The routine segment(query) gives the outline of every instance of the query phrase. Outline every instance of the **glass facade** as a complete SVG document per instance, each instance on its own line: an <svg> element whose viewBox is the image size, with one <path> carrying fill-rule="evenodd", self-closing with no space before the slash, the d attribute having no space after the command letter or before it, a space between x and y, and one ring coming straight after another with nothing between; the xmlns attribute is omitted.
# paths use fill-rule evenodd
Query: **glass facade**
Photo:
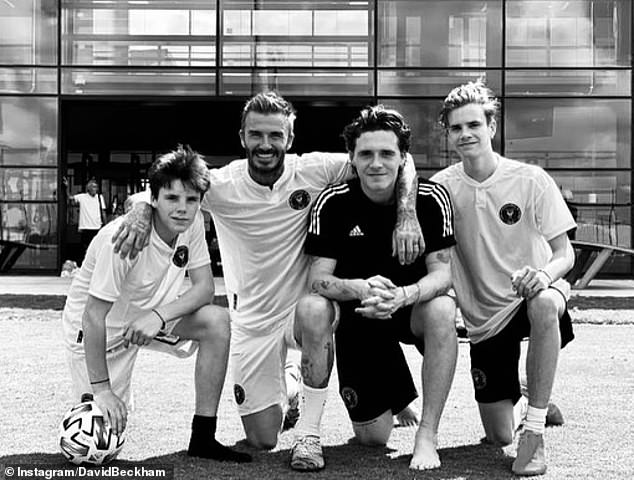
<svg viewBox="0 0 634 480"><path fill-rule="evenodd" d="M412 153L420 172L426 177L455 161L436 122L441 100L452 87L482 76L502 101L502 116L493 146L506 156L545 167L564 191L569 191L578 212L578 239L632 247L632 5L630 0L252 0L21 0L0 3L0 240L28 245L12 269L53 272L60 267L65 243L72 242L76 213L57 195L63 174L70 178L71 193L77 193L96 166L107 165L117 172L100 177L102 189L111 188L105 202L111 204L141 182L140 171L159 152L150 143L155 120L136 116L134 101L179 102L179 118L197 103L210 102L234 107L256 92L273 88L300 105L301 135L317 135L324 117L322 106L345 105L348 110L378 101L403 111L413 130ZM150 138L146 143L121 142L108 148L82 140L86 133L73 115L73 105L115 105L123 100L129 103L125 115L134 118L135 138ZM242 154L234 133L232 141L214 142L203 153L214 166ZM614 276L633 274L632 259L618 257L605 271ZM100 120L97 128L117 130L116 115ZM209 117L202 114L198 120L202 136ZM209 132L228 139L223 125ZM238 111L225 122L237 126Z"/></svg>

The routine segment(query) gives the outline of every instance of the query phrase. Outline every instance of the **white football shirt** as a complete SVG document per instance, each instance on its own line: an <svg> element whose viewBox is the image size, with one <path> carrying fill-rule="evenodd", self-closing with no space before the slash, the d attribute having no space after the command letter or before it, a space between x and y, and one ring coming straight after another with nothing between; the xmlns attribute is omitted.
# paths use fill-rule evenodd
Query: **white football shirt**
<svg viewBox="0 0 634 480"><path fill-rule="evenodd" d="M542 168L498 156L499 162L495 172L483 182L477 182L466 174L462 162L451 166L433 176L432 180L442 184L449 190L454 208L456 246L452 263L453 280L458 300L472 343L477 343L497 334L512 318L522 301L511 288L511 273L525 266L541 268L547 264L552 255L548 241L575 227L575 222L555 182Z"/></svg>
<svg viewBox="0 0 634 480"><path fill-rule="evenodd" d="M300 296L307 292L308 258L303 251L310 208L317 195L329 184L341 181L347 173L348 155L316 152L300 156L289 154L285 156L285 167L281 178L270 188L257 183L249 176L247 159L237 160L222 168L210 170L211 185L203 200L203 207L212 213L218 237L232 322L244 330L256 335L273 332L292 312Z"/></svg>
<svg viewBox="0 0 634 480"><path fill-rule="evenodd" d="M149 245L141 251L134 260L122 259L114 252L111 238L124 217L118 218L101 229L88 248L85 259L79 271L74 278L69 291L62 317L64 332L67 344L72 351L83 352L83 343L79 337L82 326L82 318L89 294L113 304L106 318L107 350L119 343L125 325L134 319L145 314L152 309L175 300L182 290L186 270L198 268L211 263L204 235L204 219L199 211L193 223L184 233L178 235L173 247L166 244L152 227Z"/></svg>

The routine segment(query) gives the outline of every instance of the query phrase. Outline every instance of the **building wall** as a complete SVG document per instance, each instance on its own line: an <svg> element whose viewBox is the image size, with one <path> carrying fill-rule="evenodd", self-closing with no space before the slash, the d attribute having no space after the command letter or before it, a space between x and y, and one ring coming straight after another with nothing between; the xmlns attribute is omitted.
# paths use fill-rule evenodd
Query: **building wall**
<svg viewBox="0 0 634 480"><path fill-rule="evenodd" d="M0 239L29 244L13 268L47 272L59 268L61 231L70 221L59 195L63 164L76 153L63 150L62 105L64 101L148 98L241 100L263 89L275 89L292 100L314 99L381 102L403 111L414 132L412 154L421 173L427 176L455 161L436 122L441 100L456 85L482 76L501 98L503 107L495 145L504 155L546 167L564 191L569 191L578 211L578 239L632 246L632 64L632 10L630 0L465 0L277 1L207 0L149 0L145 2L110 2L86 0L23 0L0 3ZM631 260L622 258L608 269L615 275L632 275ZM228 159L225 151L214 160L220 164ZM71 192L80 191L81 183L71 183Z"/></svg>

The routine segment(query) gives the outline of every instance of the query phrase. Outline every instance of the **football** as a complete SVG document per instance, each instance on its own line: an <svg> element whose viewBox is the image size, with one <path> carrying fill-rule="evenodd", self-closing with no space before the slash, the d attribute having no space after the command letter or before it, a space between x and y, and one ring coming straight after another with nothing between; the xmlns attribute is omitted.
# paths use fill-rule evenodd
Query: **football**
<svg viewBox="0 0 634 480"><path fill-rule="evenodd" d="M75 464L87 463L96 465L107 464L117 456L123 447L125 439L123 434L118 436L111 431L110 427L105 425L103 413L94 401L85 401L73 407L64 415L59 428L59 446L63 455L71 462Z"/></svg>

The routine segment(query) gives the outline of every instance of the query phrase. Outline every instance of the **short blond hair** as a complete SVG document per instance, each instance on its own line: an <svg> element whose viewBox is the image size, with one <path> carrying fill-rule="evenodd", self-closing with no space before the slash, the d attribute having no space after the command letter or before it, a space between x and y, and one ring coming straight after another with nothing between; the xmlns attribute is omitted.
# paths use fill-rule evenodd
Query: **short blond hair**
<svg viewBox="0 0 634 480"><path fill-rule="evenodd" d="M448 116L453 110L472 103L482 105L488 125L497 115L500 108L500 102L495 96L492 90L486 86L482 80L479 79L474 82L469 82L453 89L444 100L442 108L439 115L439 122L445 129L449 127L448 122Z"/></svg>

